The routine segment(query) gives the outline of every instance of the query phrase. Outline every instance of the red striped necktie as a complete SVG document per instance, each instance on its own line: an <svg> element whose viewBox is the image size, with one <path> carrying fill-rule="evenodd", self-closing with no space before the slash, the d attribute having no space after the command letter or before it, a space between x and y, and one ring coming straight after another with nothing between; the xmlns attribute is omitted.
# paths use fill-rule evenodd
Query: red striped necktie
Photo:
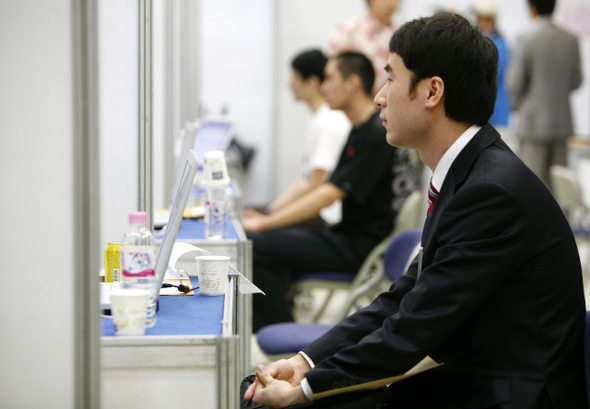
<svg viewBox="0 0 590 409"><path fill-rule="evenodd" d="M438 197L439 192L434 187L431 180L430 182L428 194L428 205L429 203L428 210L428 215L430 215L434 207Z"/></svg>

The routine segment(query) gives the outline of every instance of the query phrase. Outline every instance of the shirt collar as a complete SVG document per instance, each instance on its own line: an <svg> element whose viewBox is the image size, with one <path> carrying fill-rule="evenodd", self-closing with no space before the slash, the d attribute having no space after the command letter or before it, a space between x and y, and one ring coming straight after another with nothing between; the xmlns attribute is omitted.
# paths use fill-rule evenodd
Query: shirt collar
<svg viewBox="0 0 590 409"><path fill-rule="evenodd" d="M440 191L446 176L453 162L463 149L481 128L482 126L472 125L455 141L442 157L434 170L432 178L432 184L437 191Z"/></svg>

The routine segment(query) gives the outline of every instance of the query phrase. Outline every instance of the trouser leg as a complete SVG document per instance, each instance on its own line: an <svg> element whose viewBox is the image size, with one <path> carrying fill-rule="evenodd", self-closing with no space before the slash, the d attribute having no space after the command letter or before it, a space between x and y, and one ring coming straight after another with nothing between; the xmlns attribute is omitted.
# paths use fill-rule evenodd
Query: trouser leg
<svg viewBox="0 0 590 409"><path fill-rule="evenodd" d="M328 232L314 232L304 229L290 228L255 234L248 234L248 238L252 240L253 254L253 283L266 293L266 296L255 294L253 298L253 327L254 333L263 326L273 323L293 321L290 302L287 297L291 273L310 271L357 271L362 261L357 258L344 240L340 237Z"/></svg>

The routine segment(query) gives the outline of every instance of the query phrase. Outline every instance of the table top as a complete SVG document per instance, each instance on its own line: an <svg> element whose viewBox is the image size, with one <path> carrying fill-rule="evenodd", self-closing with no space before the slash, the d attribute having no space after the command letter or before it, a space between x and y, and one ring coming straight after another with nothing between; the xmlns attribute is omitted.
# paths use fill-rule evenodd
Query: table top
<svg viewBox="0 0 590 409"><path fill-rule="evenodd" d="M159 309L156 315L156 326L146 329L146 336L165 336L180 335L184 336L205 335L220 336L222 331L222 322L225 296L202 296L197 288L194 295L170 296L159 296ZM115 336L115 330L112 318L102 317L102 336ZM193 287L198 285L198 277L190 277Z"/></svg>
<svg viewBox="0 0 590 409"><path fill-rule="evenodd" d="M181 223L179 231L177 236L177 240L186 240L205 239L205 224L203 218L198 219L183 219ZM238 240L239 238L235 228L234 223L232 223L232 217L228 215L228 223L227 221L228 231L227 238L222 240Z"/></svg>

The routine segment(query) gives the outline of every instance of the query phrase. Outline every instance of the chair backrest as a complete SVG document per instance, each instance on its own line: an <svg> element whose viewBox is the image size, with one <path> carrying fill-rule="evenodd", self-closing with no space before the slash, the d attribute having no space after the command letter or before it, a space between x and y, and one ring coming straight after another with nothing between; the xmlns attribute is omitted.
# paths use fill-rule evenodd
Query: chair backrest
<svg viewBox="0 0 590 409"><path fill-rule="evenodd" d="M406 198L396 217L395 226L390 235L385 238L376 246L373 249L365 259L351 286L351 291L365 283L369 278L378 275L383 276L383 257L393 238L398 234L405 231L417 229L422 227L424 220L420 212L422 208L420 202L423 198L422 192L416 189Z"/></svg>
<svg viewBox="0 0 590 409"><path fill-rule="evenodd" d="M575 172L571 169L560 165L553 165L550 169L550 175L552 191L556 199L561 206L566 209L575 206L583 205L583 197L581 188Z"/></svg>
<svg viewBox="0 0 590 409"><path fill-rule="evenodd" d="M397 233L408 230L420 228L423 226L426 214L425 208L422 204L422 202L426 203L426 199L425 195L421 190L417 189L410 194L404 201L396 217L395 226L393 233L390 238Z"/></svg>
<svg viewBox="0 0 590 409"><path fill-rule="evenodd" d="M422 233L422 229L411 229L397 234L390 242L385 252L383 259L384 270L387 277L392 281L394 281L402 275L403 275L408 265L409 260L413 255L414 251L420 244Z"/></svg>
<svg viewBox="0 0 590 409"><path fill-rule="evenodd" d="M590 222L590 209L584 199L581 186L578 178L576 172L569 168L557 165L553 165L550 169L550 173L552 192L565 214L570 224L574 230L581 227L587 229Z"/></svg>
<svg viewBox="0 0 590 409"><path fill-rule="evenodd" d="M337 321L344 319L357 301L362 297L378 288L385 278L390 278L397 273L400 275L404 272L409 259L412 255L416 247L420 242L422 231L421 229L411 229L395 234L392 238L390 237L375 248L372 255L375 259L373 263L372 275L368 276L368 271L362 271L366 276L357 284L353 286L346 302Z"/></svg>
<svg viewBox="0 0 590 409"><path fill-rule="evenodd" d="M410 230L414 230L423 225L425 214L422 210L421 201L425 200L420 190L415 190L405 200L397 215L395 226L391 233L378 244L373 249L368 255L348 287L350 293L344 306L340 313L336 318L336 323L345 318L352 307L360 297L376 295L378 286L384 281L385 275L383 264L383 257L392 240L398 235ZM329 281L325 283L320 281L322 276L329 280L330 272L312 272L308 274L301 274L296 280L298 288L304 288L307 284L311 284L316 288L329 285ZM335 275L341 277L341 282L346 282L344 278L349 279L350 274L334 272ZM318 320L325 308L325 302L316 318ZM407 254L403 262L407 262Z"/></svg>

